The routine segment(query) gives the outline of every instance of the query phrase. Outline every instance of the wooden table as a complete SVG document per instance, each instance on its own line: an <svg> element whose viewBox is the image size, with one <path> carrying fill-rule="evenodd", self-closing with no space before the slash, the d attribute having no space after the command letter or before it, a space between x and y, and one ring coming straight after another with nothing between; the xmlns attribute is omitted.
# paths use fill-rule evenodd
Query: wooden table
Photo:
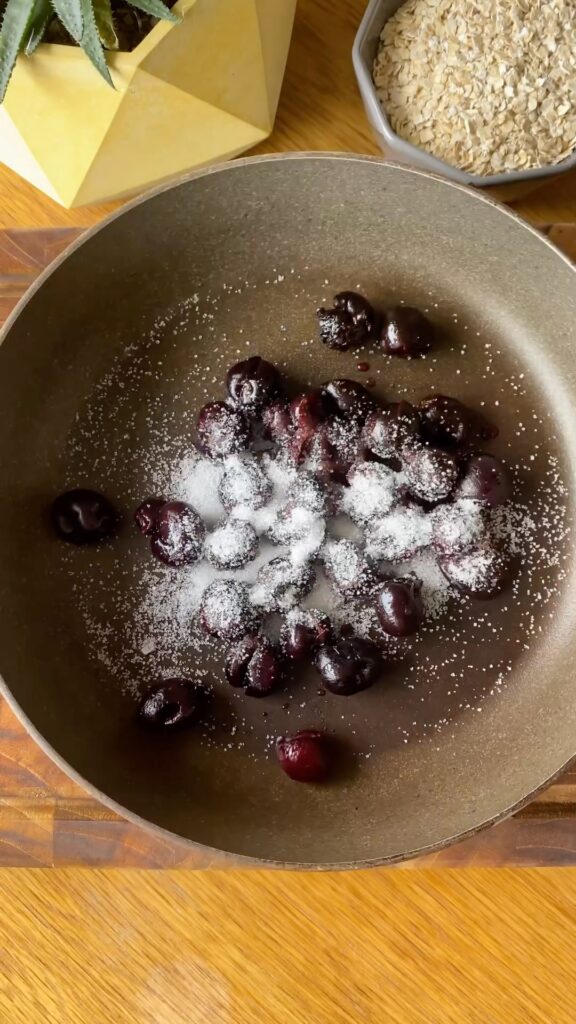
<svg viewBox="0 0 576 1024"><path fill-rule="evenodd" d="M197 858L179 847L153 838L92 801L40 753L5 706L0 708L0 866L104 865L165 867L172 866L200 866ZM300 0L291 52L275 132L255 153L289 150L332 150L376 153L357 92L349 55L365 0ZM25 286L78 229L95 223L114 206L87 207L72 211L64 210L6 170L0 167L0 315L4 317ZM444 865L477 864L576 864L576 772L572 772L515 818L482 835L435 856L416 862L419 867L431 862ZM557 237L576 254L576 237L571 226L576 222L576 171L523 197L513 205L520 214L540 224L565 223Z"/></svg>
<svg viewBox="0 0 576 1024"><path fill-rule="evenodd" d="M574 1024L576 877L572 871L471 871L371 871L342 876L255 872L27 871L0 872L0 945L0 1018L4 1024Z"/></svg>

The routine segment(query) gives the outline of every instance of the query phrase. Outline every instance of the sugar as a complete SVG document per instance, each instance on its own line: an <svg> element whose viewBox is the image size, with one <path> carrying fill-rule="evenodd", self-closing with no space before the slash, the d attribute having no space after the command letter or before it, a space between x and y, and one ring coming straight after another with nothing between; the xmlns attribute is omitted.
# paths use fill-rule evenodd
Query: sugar
<svg viewBox="0 0 576 1024"><path fill-rule="evenodd" d="M335 629L341 626L351 627L356 634L363 637L377 637L382 641L382 635L374 607L368 602L361 600L356 601L348 596L344 597L338 592L321 567L317 568L315 584L311 592L304 600L300 606L305 610L319 610L328 615Z"/></svg>
<svg viewBox="0 0 576 1024"><path fill-rule="evenodd" d="M254 529L258 536L269 533L274 523L276 516L274 509L268 506L258 509L254 509L247 506L238 506L232 511L232 515L239 520L249 523Z"/></svg>
<svg viewBox="0 0 576 1024"><path fill-rule="evenodd" d="M442 501L449 497L458 477L458 469L456 461L448 453L435 449L420 447L412 451L407 461L406 476L411 493L426 501L433 502Z"/></svg>
<svg viewBox="0 0 576 1024"><path fill-rule="evenodd" d="M501 555L491 547L487 546L455 557L447 560L446 566L451 580L466 590L474 591L478 590L482 591L488 586L498 583L501 561Z"/></svg>
<svg viewBox="0 0 576 1024"><path fill-rule="evenodd" d="M535 519L526 506L520 503L509 502L494 509L491 516L491 529L495 539L505 545L512 555L518 555L525 549L527 540L535 541L534 537L537 527Z"/></svg>
<svg viewBox="0 0 576 1024"><path fill-rule="evenodd" d="M211 563L218 568L238 568L255 558L258 548L258 540L256 532L250 524L240 521L230 520L218 526L207 537L204 547L205 555Z"/></svg>
<svg viewBox="0 0 576 1024"><path fill-rule="evenodd" d="M412 574L423 583L421 594L426 619L432 621L436 620L444 614L451 600L455 595L454 589L441 571L436 558L432 551L426 550L418 553L402 565L402 577Z"/></svg>
<svg viewBox="0 0 576 1024"><path fill-rule="evenodd" d="M298 474L297 470L280 452L277 458L272 458L266 454L263 456L262 463L264 469L273 487L273 492L272 501L277 502L286 497L289 487L296 481Z"/></svg>
<svg viewBox="0 0 576 1024"><path fill-rule="evenodd" d="M224 516L224 509L218 495L218 489L223 470L221 462L204 458L196 454L192 454L183 458L169 474L159 474L156 478L157 491L171 497L188 503L194 507L208 526L217 522Z"/></svg>
<svg viewBox="0 0 576 1024"><path fill-rule="evenodd" d="M315 579L315 573L310 564L296 564L288 557L279 556L272 559L260 569L255 584L251 590L250 595L251 603L266 612L285 611L299 604L302 599L313 587Z"/></svg>
<svg viewBox="0 0 576 1024"><path fill-rule="evenodd" d="M314 515L321 516L326 512L326 497L323 487L313 474L306 471L302 471L292 478L286 491L286 501L294 506L305 508Z"/></svg>
<svg viewBox="0 0 576 1024"><path fill-rule="evenodd" d="M317 556L325 537L326 529L324 518L312 517L309 522L308 528L302 537L291 545L290 552L290 557L295 564L304 563Z"/></svg>
<svg viewBox="0 0 576 1024"><path fill-rule="evenodd" d="M264 506L256 509L243 505L237 506L233 511L234 516L250 523L259 535L266 534L271 530L278 514L285 502L289 488L297 476L295 468L280 458L273 459L267 454L263 454L261 461L261 467L268 480L270 489L268 499Z"/></svg>
<svg viewBox="0 0 576 1024"><path fill-rule="evenodd" d="M214 565L203 562L176 572L155 567L144 572L145 597L138 616L149 626L141 641L141 655L161 657L190 642L190 630L207 586L225 578L220 565L241 555L234 523L261 539L251 561L227 573L250 588L250 601L268 613L276 607L286 613L296 604L295 612L315 607L329 613L335 625L346 624L361 636L380 635L376 613L370 603L343 597L319 566L311 593L303 598L297 572L317 558L320 547L332 579L346 593L366 567L366 555L386 564L386 573L413 574L420 580L427 623L440 620L458 593L441 571L431 544L433 531L438 532L448 547L480 541L487 514L476 502L460 500L427 513L418 507L394 503L406 483L403 475L374 462L358 465L350 475L350 487L332 489L341 495L335 506L341 510L325 520L326 495L323 487L309 471L264 453L257 460L252 456L232 456L220 463L196 455L184 457L171 468L169 493L191 503L213 527L206 540L206 552L212 554ZM521 532L534 534L535 526L526 509L514 502L492 512L492 528L496 538L517 553L522 547ZM229 521L218 497L224 471L242 470L231 491L240 504L232 508ZM266 481L267 500L261 508L252 508L242 501L254 499L250 481L259 476ZM265 579L270 561L279 557L286 561L286 579ZM472 580L474 562L460 569ZM294 567L295 577L291 581L289 565ZM275 537L276 544L266 538L269 533ZM362 523L352 523L349 513ZM331 534L325 544L326 526ZM285 526L284 536L277 525Z"/></svg>
<svg viewBox="0 0 576 1024"><path fill-rule="evenodd" d="M360 430L360 424L353 420L336 419L324 424L324 431L315 435L308 447L304 464L311 473L321 473L324 469L332 451L336 452L340 461L350 464L355 458L359 440Z"/></svg>
<svg viewBox="0 0 576 1024"><path fill-rule="evenodd" d="M370 524L366 532L366 551L373 558L390 562L400 561L410 557L430 543L431 535L431 518L422 510L417 507L396 506L389 514Z"/></svg>
<svg viewBox="0 0 576 1024"><path fill-rule="evenodd" d="M399 475L387 467L376 463L365 463L357 467L349 476L349 486L344 489L341 501L341 509L351 517L358 525L363 525L388 512L394 503L399 487Z"/></svg>
<svg viewBox="0 0 576 1024"><path fill-rule="evenodd" d="M364 533L346 514L338 513L327 520L327 533L329 537L336 539L344 538L352 540L361 545L364 541Z"/></svg>
<svg viewBox="0 0 576 1024"><path fill-rule="evenodd" d="M252 620L248 589L244 583L226 578L213 581L204 591L201 604L203 616L213 632L224 637L230 630L231 624L244 623L249 624Z"/></svg>
<svg viewBox="0 0 576 1024"><path fill-rule="evenodd" d="M238 506L244 506L250 509L257 509L266 504L272 491L272 485L263 469L255 458L249 455L242 456L233 455L224 459L223 470L219 485L220 496L226 507L231 510Z"/></svg>
<svg viewBox="0 0 576 1024"><path fill-rule="evenodd" d="M464 499L455 501L452 505L441 506L432 512L432 531L434 540L440 548L450 552L463 551L482 544L486 540L488 531L488 518L485 505L477 501Z"/></svg>
<svg viewBox="0 0 576 1024"><path fill-rule="evenodd" d="M335 584L337 588L345 592L361 582L369 570L369 566L365 553L352 541L345 539L327 541L322 551L322 557L328 574Z"/></svg>
<svg viewBox="0 0 576 1024"><path fill-rule="evenodd" d="M154 650L157 657L169 657L176 651L187 648L190 641L191 624L198 610L202 596L206 588L217 576L214 569L206 563L174 569L152 563L142 573L137 601L138 613L137 620L137 635L143 629L146 635L141 644L142 653L149 654Z"/></svg>
<svg viewBox="0 0 576 1024"><path fill-rule="evenodd" d="M324 612L312 606L308 608L296 607L289 610L285 616L285 621L288 626L298 624L302 624L312 628L317 625L320 620L325 616Z"/></svg>

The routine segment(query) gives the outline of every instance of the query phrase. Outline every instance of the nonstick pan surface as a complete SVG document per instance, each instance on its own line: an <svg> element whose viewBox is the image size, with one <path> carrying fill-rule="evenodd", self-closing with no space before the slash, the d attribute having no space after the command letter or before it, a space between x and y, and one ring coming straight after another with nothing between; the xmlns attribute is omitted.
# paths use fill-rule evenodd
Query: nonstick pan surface
<svg viewBox="0 0 576 1024"><path fill-rule="evenodd" d="M243 160L206 171L134 203L90 233L42 276L6 326L0 357L0 658L5 693L43 748L97 796L126 815L195 843L259 861L290 866L335 867L376 865L442 846L504 816L553 778L576 754L574 557L569 534L574 508L576 273L567 260L537 232L484 196L427 174L364 157L299 154ZM192 448L195 412L209 398L221 397L224 372L240 354L257 353L279 364L297 390L333 377L374 378L378 397L417 399L434 391L455 395L488 413L501 430L491 449L514 469L518 498L523 504L515 586L490 603L457 602L372 689L349 699L321 695L311 672L265 702L232 695L224 682L216 682L221 728L200 739L191 732L154 739L133 721L138 693L161 675L222 672L210 653L175 640L170 625L179 612L164 578L155 596L142 596L152 571L148 549L130 523L137 502L157 490L165 469ZM380 305L399 300L430 309L442 341L428 358L407 362L369 354L369 374L357 371L358 353L329 352L315 337L315 308L339 290L357 287ZM45 511L55 494L72 485L101 488L121 509L126 520L117 540L96 550L72 549L53 537ZM299 786L283 776L269 752L274 735L318 724L336 733L349 751L349 769L330 786Z"/></svg>

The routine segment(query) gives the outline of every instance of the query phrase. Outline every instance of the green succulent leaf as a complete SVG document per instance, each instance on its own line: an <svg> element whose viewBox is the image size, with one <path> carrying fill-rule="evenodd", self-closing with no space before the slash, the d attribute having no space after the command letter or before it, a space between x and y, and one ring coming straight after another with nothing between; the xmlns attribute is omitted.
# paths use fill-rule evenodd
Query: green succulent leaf
<svg viewBox="0 0 576 1024"><path fill-rule="evenodd" d="M19 53L32 54L42 40L53 11L73 39L81 46L92 63L109 85L114 86L104 53L104 47L111 50L120 48L115 28L110 0L0 0L0 9L4 6L4 14L0 31L0 103L2 102ZM128 0L131 6L156 18L176 23L182 20L160 0Z"/></svg>
<svg viewBox="0 0 576 1024"><path fill-rule="evenodd" d="M114 86L106 60L92 6L92 0L79 0L83 21L83 30L80 45L98 71L109 85Z"/></svg>
<svg viewBox="0 0 576 1024"><path fill-rule="evenodd" d="M19 53L25 45L31 12L29 0L8 0L5 8L0 35L0 103L4 98L7 87Z"/></svg>
<svg viewBox="0 0 576 1024"><path fill-rule="evenodd" d="M53 11L50 0L34 0L32 12L27 31L27 40L25 46L25 51L26 55L31 55L42 40L46 27L53 13Z"/></svg>
<svg viewBox="0 0 576 1024"><path fill-rule="evenodd" d="M75 41L79 43L81 39L83 30L83 18L80 0L52 0L53 7L58 17L66 29Z"/></svg>
<svg viewBox="0 0 576 1024"><path fill-rule="evenodd" d="M177 15L173 14L167 6L160 0L129 0L130 5L157 18L173 22L178 22L182 19Z"/></svg>
<svg viewBox="0 0 576 1024"><path fill-rule="evenodd" d="M114 25L110 0L93 0L93 11L100 40L103 46L110 50L119 50L119 44Z"/></svg>

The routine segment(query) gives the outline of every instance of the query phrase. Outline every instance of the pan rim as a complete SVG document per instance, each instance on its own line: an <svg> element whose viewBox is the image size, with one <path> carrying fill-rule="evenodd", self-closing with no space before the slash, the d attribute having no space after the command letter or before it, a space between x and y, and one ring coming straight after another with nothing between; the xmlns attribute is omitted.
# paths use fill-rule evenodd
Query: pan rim
<svg viewBox="0 0 576 1024"><path fill-rule="evenodd" d="M399 864L437 853L477 835L494 826L507 820L528 805L576 763L576 754L570 758L555 772L526 796L497 814L472 826L467 830L407 852L362 860L325 862L284 860L252 856L198 842L171 831L128 809L100 790L74 769L42 735L18 703L8 687L2 675L0 675L0 693L31 737L56 766L91 796L125 820L140 827L157 838L186 850L213 856L217 862L199 866L213 869L229 867L311 871L309 872L332 872L365 870Z"/></svg>
<svg viewBox="0 0 576 1024"><path fill-rule="evenodd" d="M181 849L210 855L222 862L210 866L232 865L240 867L319 871L359 870L396 864L439 852L506 820L526 806L576 762L576 752L538 786L518 801L508 806L498 813L460 832L414 850L364 860L319 862L273 859L251 856L200 843L171 831L145 818L125 807L103 792L76 771L41 734L13 695L6 681L0 672L0 692L31 737L59 768L93 798L126 820ZM375 156L343 152L298 151L242 158L199 169L162 184L133 199L108 215L69 244L51 264L44 269L12 311L0 332L0 346L28 304L45 283L74 252L120 217L157 196L193 181L224 172L230 173L254 164L314 160L336 160L377 164L400 172L435 181L446 187L467 193L477 201L497 210L530 234L549 249L574 273L576 268L570 259L542 232L493 197L479 192L474 188L446 178L436 173L410 167Z"/></svg>

